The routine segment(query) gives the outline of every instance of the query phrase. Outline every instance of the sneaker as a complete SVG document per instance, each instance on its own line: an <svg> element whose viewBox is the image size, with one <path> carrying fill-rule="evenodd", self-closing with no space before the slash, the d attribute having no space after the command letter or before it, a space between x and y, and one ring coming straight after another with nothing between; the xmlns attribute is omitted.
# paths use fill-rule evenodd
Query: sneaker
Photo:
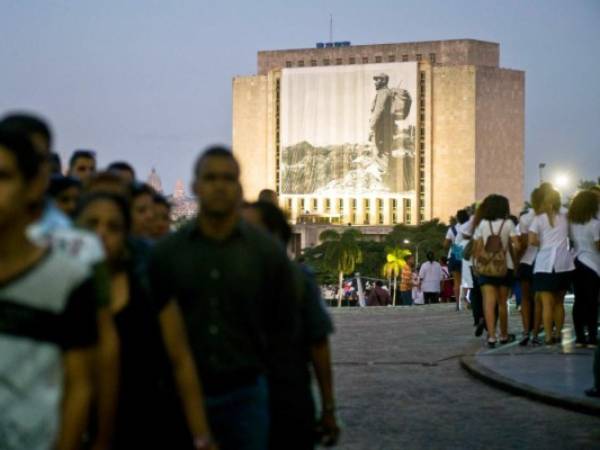
<svg viewBox="0 0 600 450"><path fill-rule="evenodd" d="M600 398L600 389L596 388L592 388L584 391L587 396L592 397Z"/></svg>
<svg viewBox="0 0 600 450"><path fill-rule="evenodd" d="M519 342L519 346L527 346L529 342L530 338L529 334L527 333L526 335L524 332L523 336Z"/></svg>

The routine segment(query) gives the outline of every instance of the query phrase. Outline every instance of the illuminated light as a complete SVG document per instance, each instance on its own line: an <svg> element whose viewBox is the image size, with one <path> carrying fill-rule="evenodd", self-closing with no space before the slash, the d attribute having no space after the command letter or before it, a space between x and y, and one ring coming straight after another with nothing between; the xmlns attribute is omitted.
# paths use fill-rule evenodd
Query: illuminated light
<svg viewBox="0 0 600 450"><path fill-rule="evenodd" d="M569 177L565 174L560 174L556 176L555 180L555 184L557 188L564 188L568 186L569 182Z"/></svg>

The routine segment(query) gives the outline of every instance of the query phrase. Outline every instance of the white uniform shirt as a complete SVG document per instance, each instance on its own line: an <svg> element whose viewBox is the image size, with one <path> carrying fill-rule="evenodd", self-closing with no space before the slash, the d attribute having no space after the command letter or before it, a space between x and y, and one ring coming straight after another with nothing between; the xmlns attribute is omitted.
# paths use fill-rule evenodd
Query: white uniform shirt
<svg viewBox="0 0 600 450"><path fill-rule="evenodd" d="M533 209L529 209L525 214L520 217L519 221L518 230L520 235L528 235L530 226L533 221L535 217L535 212ZM538 251L537 247L531 246L529 244L520 261L522 264L533 265Z"/></svg>
<svg viewBox="0 0 600 450"><path fill-rule="evenodd" d="M566 214L559 212L554 219L554 226L551 226L547 214L543 213L535 217L529 229L538 236L540 243L534 267L534 273L552 273L553 271L557 273L568 272L574 270L573 257L569 250L568 239L568 233L569 229Z"/></svg>
<svg viewBox="0 0 600 450"><path fill-rule="evenodd" d="M443 280L444 276L441 265L436 261L431 262L427 261L428 262L423 263L419 272L419 277L421 280L421 288L422 292L440 292L441 286L441 281Z"/></svg>
<svg viewBox="0 0 600 450"><path fill-rule="evenodd" d="M600 276L600 253L596 243L600 241L600 221L596 219L592 219L584 224L570 224L570 232L571 242L573 246L573 254L581 263L593 270Z"/></svg>
<svg viewBox="0 0 600 450"><path fill-rule="evenodd" d="M473 238L476 240L481 239L484 246L488 237L492 236L492 229L494 235L500 234L503 248L506 252L506 261L508 269L514 269L514 265L509 250L509 243L510 237L516 235L516 229L514 223L508 218L506 219L498 219L491 222L485 219L480 222L476 230L475 230Z"/></svg>
<svg viewBox="0 0 600 450"><path fill-rule="evenodd" d="M450 258L451 256L452 249L451 247L455 240L458 235L458 225L453 226L455 227L449 227L446 234L445 239L450 241L450 248L449 248L447 257Z"/></svg>

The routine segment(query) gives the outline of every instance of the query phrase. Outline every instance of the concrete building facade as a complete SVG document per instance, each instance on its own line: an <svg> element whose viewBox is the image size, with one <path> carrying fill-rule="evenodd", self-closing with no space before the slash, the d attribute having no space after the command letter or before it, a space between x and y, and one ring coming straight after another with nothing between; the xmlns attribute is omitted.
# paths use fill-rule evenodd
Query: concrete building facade
<svg viewBox="0 0 600 450"><path fill-rule="evenodd" d="M353 195L340 192L335 195L280 195L281 206L288 211L293 223L308 223L303 219L319 217L324 222L372 227L378 230L400 223L414 224L435 218L446 221L461 207L481 200L491 192L508 196L513 211L518 213L524 200L523 183L524 135L524 71L500 68L500 45L495 43L465 39L457 40L266 51L258 52L258 75L235 77L233 81L233 150L242 167L242 182L246 198L254 201L261 189L268 188L281 193L281 145L280 141L281 111L280 96L283 70L313 67L360 65L402 62L417 62L417 91L412 103L417 112L414 160L415 191L401 195Z"/></svg>

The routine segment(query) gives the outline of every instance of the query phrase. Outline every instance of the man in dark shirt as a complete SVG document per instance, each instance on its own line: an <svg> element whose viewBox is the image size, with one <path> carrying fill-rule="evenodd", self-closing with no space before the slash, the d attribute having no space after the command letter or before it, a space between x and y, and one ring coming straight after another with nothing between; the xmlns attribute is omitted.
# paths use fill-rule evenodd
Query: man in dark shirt
<svg viewBox="0 0 600 450"><path fill-rule="evenodd" d="M278 365L273 363L284 354L296 335L296 322L294 314L292 270L284 249L268 236L240 220L241 189L238 164L229 150L215 146L207 150L196 162L194 188L201 207L197 218L157 244L151 257L149 272L153 290L160 308L177 306L181 309L189 341L205 392L209 422L220 450L266 449L268 445L269 410L268 403L268 370Z"/></svg>
<svg viewBox="0 0 600 450"><path fill-rule="evenodd" d="M383 288L383 284L381 281L377 280L367 300L367 306L385 306L391 304L391 297L388 291Z"/></svg>

